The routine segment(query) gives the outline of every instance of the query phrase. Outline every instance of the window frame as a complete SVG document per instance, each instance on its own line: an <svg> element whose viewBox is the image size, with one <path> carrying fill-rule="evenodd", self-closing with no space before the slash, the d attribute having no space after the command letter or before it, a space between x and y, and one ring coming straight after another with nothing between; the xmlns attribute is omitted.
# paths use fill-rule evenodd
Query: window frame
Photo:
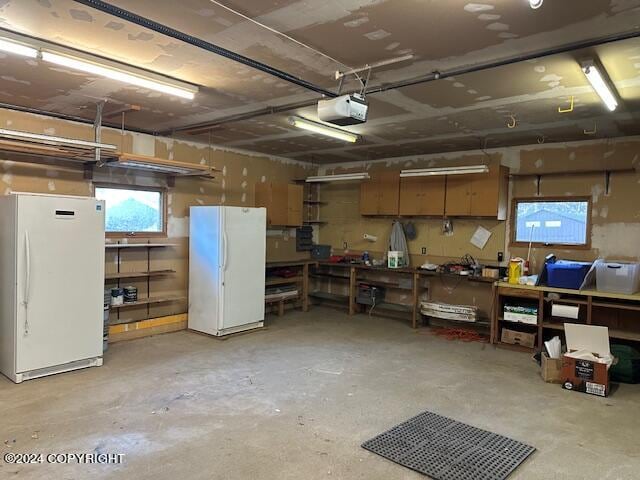
<svg viewBox="0 0 640 480"><path fill-rule="evenodd" d="M93 188L93 194L95 198L97 188L102 188L128 190L134 190L154 192L160 193L161 204L162 224L162 230L158 232L139 231L133 232L110 232L105 229L105 234L106 238L167 238L168 203L167 198L168 189L161 187L144 186L136 185L127 185L112 183L94 183ZM106 208L105 210L105 219L106 217Z"/></svg>
<svg viewBox="0 0 640 480"><path fill-rule="evenodd" d="M511 228L510 243L510 247L518 247L529 248L529 242L516 241L516 237L517 217L516 219L517 205L521 203L565 202L587 202L587 216L585 244L571 244L553 243L531 242L532 248L556 248L572 250L591 250L592 235L592 198L588 196L550 196L546 197L520 197L512 199L510 227Z"/></svg>

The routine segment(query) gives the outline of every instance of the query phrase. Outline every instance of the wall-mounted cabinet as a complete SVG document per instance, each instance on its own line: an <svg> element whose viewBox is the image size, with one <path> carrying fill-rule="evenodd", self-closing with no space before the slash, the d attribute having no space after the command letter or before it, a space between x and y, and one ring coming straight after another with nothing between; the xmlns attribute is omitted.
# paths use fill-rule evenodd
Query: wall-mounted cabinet
<svg viewBox="0 0 640 480"><path fill-rule="evenodd" d="M400 180L399 171L388 171L386 172L374 172L370 174L371 178L362 182L360 189L360 211L361 215L398 215L399 211L399 202Z"/></svg>
<svg viewBox="0 0 640 480"><path fill-rule="evenodd" d="M399 214L402 216L440 216L444 215L445 207L445 185L446 181L444 176L438 176L434 177L409 177L400 179L399 208Z"/></svg>
<svg viewBox="0 0 640 480"><path fill-rule="evenodd" d="M265 207L267 210L267 226L301 226L303 222L302 214L303 208L303 186L284 183L269 182L255 184L255 207Z"/></svg>
<svg viewBox="0 0 640 480"><path fill-rule="evenodd" d="M485 174L457 175L447 176L446 183L445 215L451 217L492 217L502 220L506 220L508 201L508 169L504 167L492 167L489 173Z"/></svg>

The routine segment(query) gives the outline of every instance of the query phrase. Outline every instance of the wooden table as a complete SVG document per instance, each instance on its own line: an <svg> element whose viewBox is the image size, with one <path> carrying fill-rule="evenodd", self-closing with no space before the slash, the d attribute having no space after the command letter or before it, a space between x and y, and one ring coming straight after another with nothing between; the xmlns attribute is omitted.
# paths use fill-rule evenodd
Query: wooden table
<svg viewBox="0 0 640 480"><path fill-rule="evenodd" d="M385 275L403 275L411 278L411 304L384 302L378 307L383 310L410 313L412 326L416 329L420 315L420 299L421 291L428 290L428 287L421 286L421 279L425 277L453 277L465 279L469 281L484 283L493 286L495 279L447 274L413 268L402 268L392 269L385 267L367 266L363 264L337 263L324 261L320 261L316 264L320 267L335 267L345 270L341 275L329 272L315 272L310 276L315 277L348 281L348 296L319 292L312 292L310 296L341 303L346 302L348 306L348 311L351 316L359 310L356 301L356 291L358 282L390 288L401 288L398 283L386 282L363 277L364 273L379 273Z"/></svg>
<svg viewBox="0 0 640 480"><path fill-rule="evenodd" d="M316 263L316 261L310 260L299 260L295 261L266 262L266 278L265 285L268 286L297 284L301 291L297 296L285 298L264 300L266 304L277 304L278 308L278 316L284 315L285 302L301 300L301 310L306 313L309 309L309 266ZM298 270L298 274L290 278L285 277L269 276L269 271L277 268L289 268Z"/></svg>

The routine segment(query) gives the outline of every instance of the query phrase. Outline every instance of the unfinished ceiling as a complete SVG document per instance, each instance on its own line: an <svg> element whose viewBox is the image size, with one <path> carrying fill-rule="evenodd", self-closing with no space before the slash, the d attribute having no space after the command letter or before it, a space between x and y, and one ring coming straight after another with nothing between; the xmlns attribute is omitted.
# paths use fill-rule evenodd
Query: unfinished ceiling
<svg viewBox="0 0 640 480"><path fill-rule="evenodd" d="M352 145L292 128L286 118L293 114L316 120L313 105L237 121L244 113L290 105L312 104L319 94L71 0L0 0L0 27L140 67L201 86L194 101L183 100L29 59L1 54L0 102L93 119L96 101L108 99L106 111L116 111L131 103L142 108L125 116L127 127L211 142L232 147L320 163L363 160L510 145L586 139L640 134L640 40L635 38L426 83L371 94L369 122L349 129L364 136L362 141ZM640 22L640 0L546 0L542 8L533 11L526 0L481 0L477 3L459 0L221 0L222 4L314 48L310 49L263 28L209 0L116 0L109 3L282 70L330 91L337 90L334 72L412 53L412 59L374 71L369 84L373 87L496 60L502 60L599 37L637 30ZM579 59L599 57L615 84L623 104L610 115L589 85L578 64ZM558 107L567 108L573 95L575 107L571 113L559 113ZM357 87L352 80L346 87Z"/></svg>

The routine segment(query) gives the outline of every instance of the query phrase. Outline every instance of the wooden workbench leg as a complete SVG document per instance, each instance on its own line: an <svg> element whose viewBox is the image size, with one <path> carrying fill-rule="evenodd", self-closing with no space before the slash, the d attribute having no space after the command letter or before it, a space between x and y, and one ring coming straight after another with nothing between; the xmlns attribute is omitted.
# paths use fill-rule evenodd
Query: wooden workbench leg
<svg viewBox="0 0 640 480"><path fill-rule="evenodd" d="M538 323L538 351L542 352L543 347L544 321L544 306L545 306L544 302L545 292L541 291L539 294L539 300L538 315L537 319Z"/></svg>
<svg viewBox="0 0 640 480"><path fill-rule="evenodd" d="M356 310L355 299L356 291L355 293L356 287L356 270L353 266L350 269L349 298L349 315L354 315Z"/></svg>
<svg viewBox="0 0 640 480"><path fill-rule="evenodd" d="M412 328L417 329L417 322L419 311L419 278L420 278L418 273L413 273L413 305L412 324Z"/></svg>
<svg viewBox="0 0 640 480"><path fill-rule="evenodd" d="M278 303L278 316L283 316L284 314L284 301L282 300L281 299Z"/></svg>
<svg viewBox="0 0 640 480"><path fill-rule="evenodd" d="M587 311L586 324L591 326L592 322L593 305L592 302L592 296L588 296L587 299Z"/></svg>
<svg viewBox="0 0 640 480"><path fill-rule="evenodd" d="M302 308L303 312L307 312L309 309L309 298L308 293L309 287L309 264L304 264L303 268L302 291Z"/></svg>
<svg viewBox="0 0 640 480"><path fill-rule="evenodd" d="M498 313L499 297L498 290L494 284L492 288L493 299L490 314L490 343L495 344L497 340L498 320Z"/></svg>

